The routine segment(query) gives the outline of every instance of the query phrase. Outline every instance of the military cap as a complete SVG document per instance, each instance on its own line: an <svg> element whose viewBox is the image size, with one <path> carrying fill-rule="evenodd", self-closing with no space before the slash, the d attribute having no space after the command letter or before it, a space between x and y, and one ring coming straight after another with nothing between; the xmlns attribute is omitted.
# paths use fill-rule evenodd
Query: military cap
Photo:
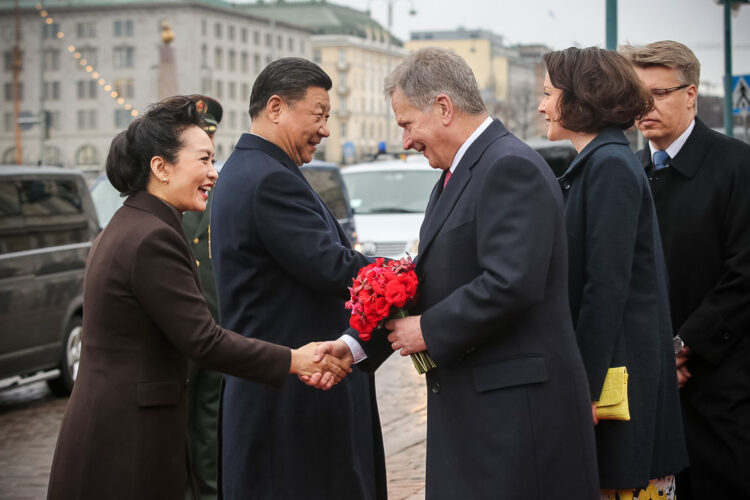
<svg viewBox="0 0 750 500"><path fill-rule="evenodd" d="M222 107L219 102L212 98L207 96L202 96L200 100L197 101L196 105L198 110L204 114L204 120L205 124L204 129L207 133L215 133L218 125L221 122L223 111Z"/></svg>

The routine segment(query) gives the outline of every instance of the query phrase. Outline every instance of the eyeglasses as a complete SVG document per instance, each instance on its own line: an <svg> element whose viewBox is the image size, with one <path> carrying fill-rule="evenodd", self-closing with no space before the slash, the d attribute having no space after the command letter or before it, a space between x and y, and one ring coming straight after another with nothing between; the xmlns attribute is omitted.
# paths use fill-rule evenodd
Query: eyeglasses
<svg viewBox="0 0 750 500"><path fill-rule="evenodd" d="M690 84L685 84L671 88L657 89L651 89L650 91L652 95L655 99L662 99L668 96L672 92L686 88L690 86Z"/></svg>

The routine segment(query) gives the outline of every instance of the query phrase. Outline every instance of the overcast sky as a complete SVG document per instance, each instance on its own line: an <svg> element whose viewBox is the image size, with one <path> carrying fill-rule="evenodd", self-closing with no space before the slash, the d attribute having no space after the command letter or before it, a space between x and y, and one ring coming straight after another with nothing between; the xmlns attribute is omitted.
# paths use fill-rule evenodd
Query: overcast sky
<svg viewBox="0 0 750 500"><path fill-rule="evenodd" d="M483 28L504 36L508 43L543 43L555 49L561 49L573 45L584 47L594 45L605 46L605 12L606 0L394 0L393 31L396 36L408 41L410 31L447 30L462 26L468 29ZM701 81L709 83L701 88L702 93L724 94L721 85L724 72L723 7L712 0L619 0L618 17L618 43L644 44L655 40L670 39L684 43L694 50L702 65ZM732 16L733 52L733 74L750 74L750 3L741 7L736 15ZM334 2L366 11L369 5L374 18L387 28L387 5L391 0L330 0ZM412 7L418 12L414 17L407 14Z"/></svg>

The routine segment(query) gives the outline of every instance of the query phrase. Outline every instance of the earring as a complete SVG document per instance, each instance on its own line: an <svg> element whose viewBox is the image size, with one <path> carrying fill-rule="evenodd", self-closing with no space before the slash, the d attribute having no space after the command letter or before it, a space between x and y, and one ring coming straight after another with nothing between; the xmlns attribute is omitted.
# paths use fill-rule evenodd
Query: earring
<svg viewBox="0 0 750 500"><path fill-rule="evenodd" d="M168 178L166 177L163 178L163 183L166 184L168 184Z"/></svg>

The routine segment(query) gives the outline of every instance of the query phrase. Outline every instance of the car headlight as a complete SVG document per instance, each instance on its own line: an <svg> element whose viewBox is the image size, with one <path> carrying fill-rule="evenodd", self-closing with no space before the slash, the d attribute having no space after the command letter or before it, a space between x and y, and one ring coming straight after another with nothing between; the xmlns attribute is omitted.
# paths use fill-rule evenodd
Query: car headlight
<svg viewBox="0 0 750 500"><path fill-rule="evenodd" d="M419 238L416 238L408 242L404 249L404 252L411 256L412 258L416 257L418 253L419 243Z"/></svg>
<svg viewBox="0 0 750 500"><path fill-rule="evenodd" d="M355 249L368 256L375 256L377 252L377 246L375 242L371 241L365 241L359 243L355 245Z"/></svg>

